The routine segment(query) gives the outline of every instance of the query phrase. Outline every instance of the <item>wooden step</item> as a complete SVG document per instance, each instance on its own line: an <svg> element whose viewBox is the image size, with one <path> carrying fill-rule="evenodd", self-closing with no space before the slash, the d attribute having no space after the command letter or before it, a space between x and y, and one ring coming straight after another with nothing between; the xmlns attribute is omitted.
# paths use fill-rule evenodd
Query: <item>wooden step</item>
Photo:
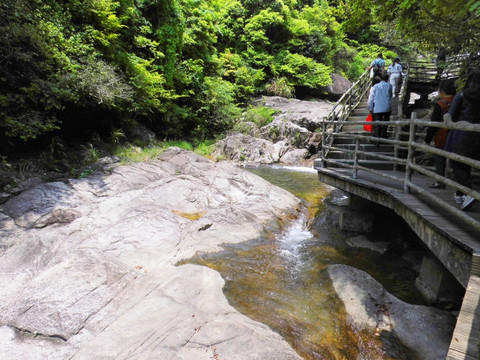
<svg viewBox="0 0 480 360"><path fill-rule="evenodd" d="M353 150L352 152L330 151L328 154L328 159L354 160ZM367 154L365 155L359 155L359 160L385 161L377 158L377 157ZM383 152L377 151L379 152L370 152L373 154L379 154L381 155L394 157L394 156L393 152Z"/></svg>
<svg viewBox="0 0 480 360"><path fill-rule="evenodd" d="M394 146L389 144L379 144L378 148L375 144L374 144L372 143L363 143L359 144L359 151L374 152L382 152L393 153L394 151ZM346 144L335 144L335 142L333 146L334 146L347 150L354 151L356 146L354 143Z"/></svg>
<svg viewBox="0 0 480 360"><path fill-rule="evenodd" d="M376 160L359 160L358 163L361 166L368 168L379 170L393 170L394 166L393 162L388 161ZM347 159L345 160L338 160L338 162L345 164L351 165L355 164L353 159L351 160ZM341 166L337 166L334 164L328 164L329 169L330 168L341 168Z"/></svg>

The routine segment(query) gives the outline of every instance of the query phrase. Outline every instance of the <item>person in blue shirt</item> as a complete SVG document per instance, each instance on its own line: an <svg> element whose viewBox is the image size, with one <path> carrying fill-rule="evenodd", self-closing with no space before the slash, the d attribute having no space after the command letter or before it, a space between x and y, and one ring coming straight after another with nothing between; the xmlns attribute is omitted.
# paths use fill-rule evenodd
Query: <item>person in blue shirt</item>
<svg viewBox="0 0 480 360"><path fill-rule="evenodd" d="M397 56L397 58L395 58L392 64L393 65L388 66L387 73L390 77L389 76L389 81L392 86L393 96L394 97L398 95L400 89L399 87L399 83L403 70L401 63L400 65L400 60Z"/></svg>
<svg viewBox="0 0 480 360"><path fill-rule="evenodd" d="M367 69L368 70L373 70L373 72L371 75L371 79L375 78L375 76L379 76L383 74L384 72L385 65L385 61L383 58L383 54L379 52L376 59L372 61L370 65Z"/></svg>
<svg viewBox="0 0 480 360"><path fill-rule="evenodd" d="M368 101L368 106L369 110L373 117L373 121L389 121L391 112L392 85L388 81L388 74L382 74L380 77L381 81L372 87ZM374 126L374 133L375 137L383 138L387 138L387 126L383 125L378 126ZM376 146L379 146L378 142Z"/></svg>

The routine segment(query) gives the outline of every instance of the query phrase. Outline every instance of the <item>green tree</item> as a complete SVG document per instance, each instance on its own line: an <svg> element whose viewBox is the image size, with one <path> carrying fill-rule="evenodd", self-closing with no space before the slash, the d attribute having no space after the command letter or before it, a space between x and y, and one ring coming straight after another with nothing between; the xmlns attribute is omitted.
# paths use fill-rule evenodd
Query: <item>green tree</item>
<svg viewBox="0 0 480 360"><path fill-rule="evenodd" d="M372 21L381 23L398 32L400 36L407 37L408 41L413 41L423 48L429 50L445 47L455 53L462 52L474 53L479 51L479 44L476 40L480 33L480 14L478 10L480 6L478 1L464 0L413 0L391 1L369 0L346 0L344 4L345 27L348 31L353 32L368 24Z"/></svg>

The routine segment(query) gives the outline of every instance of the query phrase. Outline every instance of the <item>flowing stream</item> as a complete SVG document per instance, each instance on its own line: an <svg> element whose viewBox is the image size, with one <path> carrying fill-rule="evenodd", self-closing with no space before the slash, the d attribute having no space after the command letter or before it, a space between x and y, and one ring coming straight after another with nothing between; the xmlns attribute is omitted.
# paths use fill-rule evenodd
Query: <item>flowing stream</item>
<svg viewBox="0 0 480 360"><path fill-rule="evenodd" d="M365 249L355 249L344 245L346 236L352 236L325 226L325 231L315 234L308 229L315 216L321 222L324 206L323 201L332 188L319 182L315 171L303 168L275 167L258 167L250 170L274 184L285 188L306 201L305 211L283 229L282 233L268 233L260 238L241 244L225 245L224 251L211 254L198 254L187 262L208 266L220 272L226 282L224 292L231 305L247 316L266 324L283 336L304 359L393 359L385 354L384 345L373 333L356 331L348 324L343 303L336 295L326 269L330 264L347 264L366 271L383 284L386 289L403 300L412 303L422 303L413 285L415 274L395 250L384 256Z"/></svg>

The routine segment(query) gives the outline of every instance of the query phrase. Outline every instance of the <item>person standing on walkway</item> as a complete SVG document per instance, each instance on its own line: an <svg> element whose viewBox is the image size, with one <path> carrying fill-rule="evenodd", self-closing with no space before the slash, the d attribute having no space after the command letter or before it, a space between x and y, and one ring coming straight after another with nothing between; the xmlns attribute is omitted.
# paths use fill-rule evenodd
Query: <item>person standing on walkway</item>
<svg viewBox="0 0 480 360"><path fill-rule="evenodd" d="M448 111L456 93L455 83L451 80L441 81L438 93L439 97L438 101L434 104L432 115L430 120L436 122L443 122L443 115L448 112ZM425 140L425 144L430 144L433 139L434 145L437 149L444 149L446 142L448 133L448 129L429 127L426 134ZM445 176L446 158L440 155L435 155L436 174L443 176ZM436 188L441 189L445 188L445 184L437 182L428 185L431 188Z"/></svg>
<svg viewBox="0 0 480 360"><path fill-rule="evenodd" d="M455 96L448 112L444 117L446 122L452 121L456 122L460 121L464 121L476 124L480 124L480 68L475 68L469 74L465 85L462 91ZM473 159L480 160L480 132L470 132L458 130L451 130L448 135L447 141L445 149ZM471 166L457 161L452 161L452 166L456 181L465 187L472 188L471 179ZM465 196L461 191L457 190L454 196L456 203L462 203L461 209L466 210L474 203L475 199L470 196Z"/></svg>
<svg viewBox="0 0 480 360"><path fill-rule="evenodd" d="M392 85L388 81L388 75L384 73L380 76L381 80L378 84L374 85L371 90L370 95L368 101L368 106L369 110L373 115L373 121L389 121L391 112ZM384 125L375 125L374 128L374 133L375 137L382 138L387 138L387 130L388 126ZM377 141L377 147L379 144Z"/></svg>
<svg viewBox="0 0 480 360"><path fill-rule="evenodd" d="M381 76L384 72L385 64L385 60L383 59L383 55L384 54L380 53L376 56L378 57L372 61L370 65L367 69L372 71L371 78L374 79L376 75L377 76Z"/></svg>
<svg viewBox="0 0 480 360"><path fill-rule="evenodd" d="M389 75L389 81L392 86L393 96L393 97L398 96L398 94L400 90L399 85L400 79L402 75L403 69L401 63L400 65L400 60L398 57L394 59L393 64L389 66L387 70L387 74Z"/></svg>
<svg viewBox="0 0 480 360"><path fill-rule="evenodd" d="M436 60L437 70L436 79L439 81L442 75L442 74L446 67L446 59L448 52L449 51L445 48L441 48L438 52Z"/></svg>

